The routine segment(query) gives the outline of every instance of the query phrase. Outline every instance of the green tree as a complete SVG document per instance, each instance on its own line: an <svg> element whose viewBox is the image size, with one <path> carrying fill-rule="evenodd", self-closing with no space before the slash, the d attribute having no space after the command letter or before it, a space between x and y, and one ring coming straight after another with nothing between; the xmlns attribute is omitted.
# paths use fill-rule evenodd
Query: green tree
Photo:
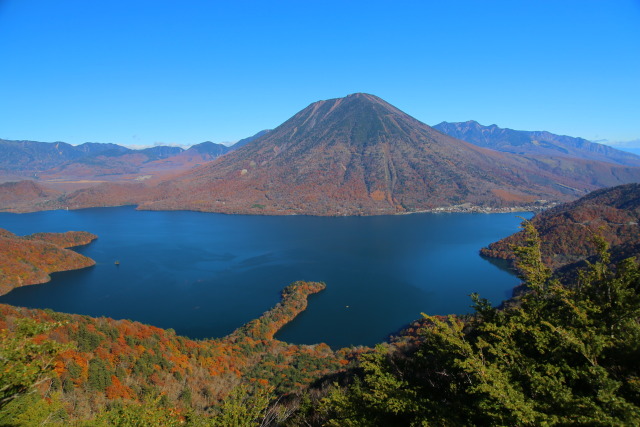
<svg viewBox="0 0 640 427"><path fill-rule="evenodd" d="M96 419L91 422L92 425L99 426L143 427L152 426L176 426L185 425L185 421L179 412L172 408L168 408L161 403L161 395L153 399L148 397L143 403L129 403L117 405L98 415ZM191 422L186 425L191 425Z"/></svg>
<svg viewBox="0 0 640 427"><path fill-rule="evenodd" d="M252 427L261 424L267 413L268 406L273 396L271 388L258 388L252 391L243 384L234 388L230 394L225 398L210 421L212 426L229 427Z"/></svg>
<svg viewBox="0 0 640 427"><path fill-rule="evenodd" d="M423 425L432 423L440 425L479 424L502 425L587 424L608 425L636 425L640 423L640 324L640 269L634 260L625 260L615 268L610 267L606 244L599 239L600 259L590 265L574 282L561 284L541 261L539 239L532 225L525 223L528 240L526 247L517 248L519 267L529 291L514 303L501 310L494 308L486 301L474 295L475 315L466 318L426 316L428 326L423 331L423 344L414 354L406 355L382 347L363 359L361 379L344 391L337 389L321 404L330 425Z"/></svg>
<svg viewBox="0 0 640 427"><path fill-rule="evenodd" d="M95 357L89 361L88 370L88 383L91 388L95 390L101 391L105 391L107 387L111 385L111 380L112 372L109 370L105 361L98 357Z"/></svg>
<svg viewBox="0 0 640 427"><path fill-rule="evenodd" d="M43 323L27 318L17 320L13 331L6 329L0 331L0 411L13 400L24 394L34 391L36 386L50 379L55 358L65 347L56 342L45 338L37 340L37 337L61 325L60 323Z"/></svg>

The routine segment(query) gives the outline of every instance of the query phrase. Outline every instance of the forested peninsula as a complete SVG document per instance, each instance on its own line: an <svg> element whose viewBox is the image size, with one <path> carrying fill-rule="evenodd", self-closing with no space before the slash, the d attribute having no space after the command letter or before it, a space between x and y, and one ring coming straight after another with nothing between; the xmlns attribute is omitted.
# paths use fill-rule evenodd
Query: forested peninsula
<svg viewBox="0 0 640 427"><path fill-rule="evenodd" d="M64 233L38 233L28 236L20 237L4 229L0 229L0 257L2 261L0 265L0 295L4 295L16 287L28 285L45 283L49 281L51 273L89 267L95 265L94 260L66 248L89 244L98 237L88 232L71 231Z"/></svg>

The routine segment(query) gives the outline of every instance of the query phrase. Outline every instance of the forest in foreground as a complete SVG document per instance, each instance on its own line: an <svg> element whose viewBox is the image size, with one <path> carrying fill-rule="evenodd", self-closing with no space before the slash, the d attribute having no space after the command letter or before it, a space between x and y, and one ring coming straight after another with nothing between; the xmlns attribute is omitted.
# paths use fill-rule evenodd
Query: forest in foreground
<svg viewBox="0 0 640 427"><path fill-rule="evenodd" d="M273 332L306 307L306 296L322 289L322 284L297 282L284 289L281 304L222 340L192 341L170 331L131 322L2 306L0 341L0 422L4 425L306 425L364 426L391 425L528 425L559 424L632 425L640 422L640 322L640 266L631 257L611 267L607 242L595 236L599 257L579 272L573 282L560 282L542 261L539 237L534 227L525 223L526 243L516 249L517 265L529 290L499 309L474 295L475 314L444 317L427 316L390 342L374 348L333 351L327 346L295 346L273 340Z"/></svg>

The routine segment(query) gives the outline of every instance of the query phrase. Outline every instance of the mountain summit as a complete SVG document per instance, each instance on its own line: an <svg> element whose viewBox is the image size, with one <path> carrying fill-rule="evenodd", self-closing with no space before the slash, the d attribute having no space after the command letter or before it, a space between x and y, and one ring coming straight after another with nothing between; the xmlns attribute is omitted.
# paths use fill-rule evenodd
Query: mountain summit
<svg viewBox="0 0 640 427"><path fill-rule="evenodd" d="M443 134L410 116L374 95L357 93L346 97L315 102L296 114L277 128L218 159L161 185L162 199L149 200L140 207L147 209L184 209L236 213L299 213L324 215L380 214L417 211L466 203L490 207L501 207L532 203L538 199L559 200L574 199L596 188L640 180L640 169L578 159L529 158L479 147Z"/></svg>

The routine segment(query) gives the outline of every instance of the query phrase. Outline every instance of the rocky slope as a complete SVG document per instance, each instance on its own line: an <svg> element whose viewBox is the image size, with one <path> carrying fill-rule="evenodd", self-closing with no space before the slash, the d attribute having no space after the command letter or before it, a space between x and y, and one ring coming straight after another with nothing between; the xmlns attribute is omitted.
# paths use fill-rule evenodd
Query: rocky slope
<svg viewBox="0 0 640 427"><path fill-rule="evenodd" d="M49 273L78 269L96 265L93 260L66 248L87 244L96 239L95 235L85 232L47 233L39 233L23 237L17 236L6 230L0 229L0 276L0 295L6 294L14 288L27 285L44 283L50 280Z"/></svg>

